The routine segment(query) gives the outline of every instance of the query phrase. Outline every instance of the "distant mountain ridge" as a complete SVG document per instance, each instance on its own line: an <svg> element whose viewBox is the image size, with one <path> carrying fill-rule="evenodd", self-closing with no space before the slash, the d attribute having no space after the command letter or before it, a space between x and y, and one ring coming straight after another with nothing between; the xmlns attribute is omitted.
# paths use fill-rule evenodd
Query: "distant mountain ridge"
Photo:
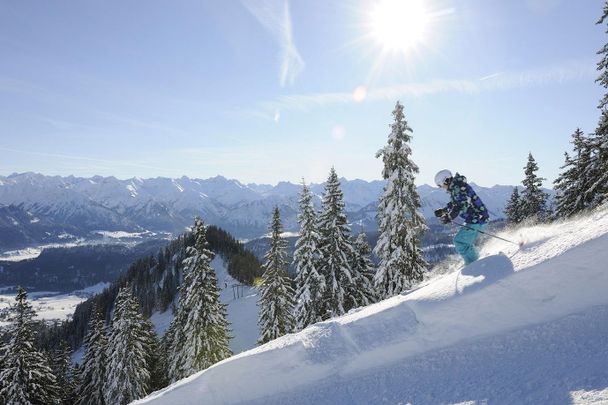
<svg viewBox="0 0 608 405"><path fill-rule="evenodd" d="M175 179L161 177L146 179L136 178L121 180L114 177L100 177L48 176L29 172L0 177L0 233L11 235L0 239L0 248L44 241L49 242L67 234L82 237L91 232L102 230L113 231L140 232L145 231L179 233L191 225L194 215L201 215L207 223L219 226L241 239L256 238L266 233L272 209L276 204L281 211L285 231L296 231L298 227L296 221L300 185L282 181L275 186L269 185L246 184L220 176L206 179L192 179L185 176ZM384 186L384 181L347 180L342 177L341 182L347 213L355 231L376 229L376 205ZM512 186L496 186L489 188L474 186L494 218L502 218L504 206L512 191ZM443 190L426 185L418 186L424 215L430 218L434 209L446 203L447 195ZM311 189L316 196L315 202L319 208L324 184L312 184Z"/></svg>

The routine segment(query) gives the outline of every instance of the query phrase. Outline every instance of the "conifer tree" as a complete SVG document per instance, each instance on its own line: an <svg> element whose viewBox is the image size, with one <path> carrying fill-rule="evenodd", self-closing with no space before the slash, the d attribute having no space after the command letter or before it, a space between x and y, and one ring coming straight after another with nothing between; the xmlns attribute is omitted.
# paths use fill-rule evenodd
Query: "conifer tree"
<svg viewBox="0 0 608 405"><path fill-rule="evenodd" d="M281 237L282 228L279 209L275 206L270 228L271 234L271 244L264 261L260 298L258 304L260 310L258 323L260 330L259 344L263 344L293 331L295 326L294 312L294 292L291 286L291 281L287 273L287 241Z"/></svg>
<svg viewBox="0 0 608 405"><path fill-rule="evenodd" d="M56 394L57 390L56 379L49 365L45 355L34 347L35 333L34 317L36 316L35 312L27 299L27 294L23 288L19 287L14 308L14 314L8 319L11 323L8 332L10 340L4 347L0 362L3 366L0 376L2 383L2 389L0 395L6 405L43 404L61 404L60 400Z"/></svg>
<svg viewBox="0 0 608 405"><path fill-rule="evenodd" d="M59 382L62 377L56 371L57 365L52 362L55 360L55 355L54 351L50 351L47 349L42 349L41 352L44 358L46 363L50 369L52 374L55 378L55 383L48 386L47 388L49 397L56 398L57 404L64 404L72 405L68 402L64 402L63 397L63 386L60 389ZM66 388L69 390L69 386Z"/></svg>
<svg viewBox="0 0 608 405"><path fill-rule="evenodd" d="M350 229L344 209L343 195L335 169L332 166L325 188L325 192L318 226L320 237L319 249L320 253L320 269L326 285L321 303L321 309L320 314L322 319L327 319L344 314L346 310L346 296L353 282L351 271L350 259L353 254L353 248L350 239Z"/></svg>
<svg viewBox="0 0 608 405"><path fill-rule="evenodd" d="M167 366L165 353L162 344L157 335L154 326L150 320L144 320L143 329L145 339L147 347L149 347L149 354L148 361L150 373L150 392L161 389L167 386L169 382L167 372Z"/></svg>
<svg viewBox="0 0 608 405"><path fill-rule="evenodd" d="M525 173L525 177L522 183L524 187L521 197L520 213L521 211L522 220L541 221L547 219L547 203L548 195L542 189L542 183L545 179L537 176L536 173L539 168L534 158L531 153L529 153L527 165L524 167Z"/></svg>
<svg viewBox="0 0 608 405"><path fill-rule="evenodd" d="M150 393L151 377L150 353L152 349L149 345L148 332L139 304L133 296L131 290L132 285L128 284L120 289L116 299L107 350L107 359L106 378L104 386L104 399L106 404L125 405Z"/></svg>
<svg viewBox="0 0 608 405"><path fill-rule="evenodd" d="M167 370L163 348L155 330L154 326L150 320L142 318L141 327L141 333L143 346L147 348L146 353L147 368L150 375L148 392L156 391L163 388L168 385Z"/></svg>
<svg viewBox="0 0 608 405"><path fill-rule="evenodd" d="M588 167L589 179L592 179L585 193L584 199L593 207L608 201L608 92L606 92L600 101L598 108L600 111L600 118L595 133L591 134L589 141L590 146L593 150ZM608 42L597 53L601 56L600 60L597 64L597 70L601 73L596 80L604 89L608 89ZM598 26L608 21L608 2L605 2L602 15L597 22Z"/></svg>
<svg viewBox="0 0 608 405"><path fill-rule="evenodd" d="M564 164L559 168L563 171L559 173L553 184L556 192L555 197L556 208L555 213L555 218L566 217L573 213L574 213L573 206L574 206L572 197L576 197L570 192L574 190L574 184L571 175L575 166L573 160L567 152L564 152ZM584 193L587 190L583 190Z"/></svg>
<svg viewBox="0 0 608 405"><path fill-rule="evenodd" d="M56 378L57 382L57 395L62 405L71 405L76 403L77 397L76 375L71 360L71 349L65 340L61 342L59 347L53 351L51 358L50 364L52 371Z"/></svg>
<svg viewBox="0 0 608 405"><path fill-rule="evenodd" d="M418 167L411 159L411 151L410 144L412 131L405 118L402 106L398 101L392 114L394 118L386 146L376 153L376 157L382 157L384 165L382 176L387 182L379 202L378 210L379 230L379 239L374 251L380 260L375 277L376 288L381 298L391 297L408 289L423 278L423 274L428 265L423 256L420 239L421 235L428 229L423 216L420 211L421 203L415 184L415 176L419 171Z"/></svg>
<svg viewBox="0 0 608 405"><path fill-rule="evenodd" d="M107 368L107 358L108 336L107 338L103 317L94 303L92 310L87 333L84 340L85 351L80 374L79 398L78 405L105 405L103 389L105 385Z"/></svg>
<svg viewBox="0 0 608 405"><path fill-rule="evenodd" d="M164 353L167 363L167 372L169 384L181 379L187 376L189 371L185 370L185 365L183 361L186 355L185 350L182 349L185 339L183 327L185 322L185 307L181 312L178 305L177 310L174 314L174 318L171 322L163 338L163 347Z"/></svg>
<svg viewBox="0 0 608 405"><path fill-rule="evenodd" d="M521 201L519 193L518 187L514 187L510 198L505 207L505 213L508 223L515 224L522 222Z"/></svg>
<svg viewBox="0 0 608 405"><path fill-rule="evenodd" d="M156 377L153 377L153 390L157 390L166 387L169 383L169 376L168 372L169 360L169 352L170 348L168 345L169 340L167 335L169 331L168 327L164 335L157 340L158 344L157 350L158 350L157 366L156 368L162 372L160 374L156 372Z"/></svg>
<svg viewBox="0 0 608 405"><path fill-rule="evenodd" d="M316 228L317 224L316 214L312 200L313 196L308 186L304 182L299 203L298 221L300 225L300 234L296 242L293 262L296 270L295 316L296 329L300 330L311 324L321 321L320 305L325 288L325 280L319 271L319 259L318 255L319 235Z"/></svg>
<svg viewBox="0 0 608 405"><path fill-rule="evenodd" d="M183 373L176 362L177 354L173 352L175 343L183 341L181 333L178 333L178 327L181 327L177 320L177 309L174 313L174 318L165 332L160 341L161 349L161 354L160 363L165 365L167 382L170 383L180 379L176 375L177 372ZM174 376L176 377L174 381Z"/></svg>
<svg viewBox="0 0 608 405"><path fill-rule="evenodd" d="M7 350L7 346L4 341L8 339L3 335L2 330L0 330L0 376L5 368L6 368L4 363L6 348ZM0 379L0 404L5 404L7 400L3 395L4 389L7 385L3 379Z"/></svg>
<svg viewBox="0 0 608 405"><path fill-rule="evenodd" d="M353 255L351 262L353 280L352 289L348 294L347 307L347 311L352 308L360 307L369 305L377 301L377 293L375 289L374 282L375 268L371 259L371 249L367 241L365 233L360 233L355 240L353 246Z"/></svg>
<svg viewBox="0 0 608 405"><path fill-rule="evenodd" d="M232 355L229 345L230 335L226 306L219 299L220 292L217 283L216 275L210 264L214 256L213 252L209 250L206 235L206 231L203 221L197 216L193 229L195 244L187 248L186 252L187 256L183 261L184 267L184 279L180 287L179 306L170 329L169 356L169 380L173 382L206 368Z"/></svg>
<svg viewBox="0 0 608 405"><path fill-rule="evenodd" d="M563 170L554 182L554 186L557 192L556 199L556 217L566 217L582 211L589 207L592 202L585 199L586 192L593 181L590 177L589 166L591 159L591 148L587 139L578 127L572 136L573 152L573 157L570 157L568 153L565 153L565 162L561 169Z"/></svg>

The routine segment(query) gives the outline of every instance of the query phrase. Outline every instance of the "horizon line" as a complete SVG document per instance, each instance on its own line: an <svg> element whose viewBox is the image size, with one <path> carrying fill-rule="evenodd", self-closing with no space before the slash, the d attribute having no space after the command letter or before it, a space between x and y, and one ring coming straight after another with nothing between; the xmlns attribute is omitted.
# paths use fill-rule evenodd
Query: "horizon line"
<svg viewBox="0 0 608 405"><path fill-rule="evenodd" d="M262 186L270 186L274 188L283 183L287 183L292 185L301 186L301 182L294 182L287 180L282 180L275 184L262 182L262 183L251 182L245 183L235 178L230 178L220 174L206 178L196 177L191 177L185 174L179 177L155 176L157 177L141 177L137 176L129 177L118 177L114 175L106 176L99 175L85 176L81 176L72 174L68 175L59 175L45 174L33 171L27 171L25 172L13 172L9 174L0 174L0 178L7 178L26 175L36 175L46 177L73 178L87 180L96 178L107 179L115 179L119 181L123 181L134 180L141 181L161 179L174 180L178 180L184 178L195 181L200 180L205 181L220 178L230 181L236 181L241 185L249 187L249 185ZM380 182L384 182L384 179L367 180L359 178L352 178L350 179L345 176L340 176L339 179L349 182L356 181L362 181L367 183ZM481 185L475 182L468 183L482 188L507 187L521 187L521 184L514 185L508 184L495 184L491 186L487 186ZM321 182L307 182L306 185L323 185L325 181ZM417 184L416 187L427 186L433 188L437 187L427 183ZM552 188L544 187L544 189L553 190Z"/></svg>

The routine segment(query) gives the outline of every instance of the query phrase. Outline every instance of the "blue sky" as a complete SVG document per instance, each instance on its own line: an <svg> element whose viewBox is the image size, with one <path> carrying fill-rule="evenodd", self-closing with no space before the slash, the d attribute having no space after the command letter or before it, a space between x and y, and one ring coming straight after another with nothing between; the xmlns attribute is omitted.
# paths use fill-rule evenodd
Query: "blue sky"
<svg viewBox="0 0 608 405"><path fill-rule="evenodd" d="M60 1L0 0L0 174L29 171L55 175L136 177L211 177L219 174L245 182L324 181L332 164L340 176L370 180L380 178L381 163L374 153L386 143L394 103L400 99L413 132L413 160L421 167L417 183L431 183L435 171L446 168L463 173L472 181L485 186L520 183L528 153L532 151L549 186L557 174L575 128L592 133L599 117L596 105L604 91L595 83L597 51L608 39L604 27L595 25L604 4L599 0L421 0L430 22L411 49L387 52L384 43L371 35L372 15L378 1L366 0L232 0Z"/></svg>

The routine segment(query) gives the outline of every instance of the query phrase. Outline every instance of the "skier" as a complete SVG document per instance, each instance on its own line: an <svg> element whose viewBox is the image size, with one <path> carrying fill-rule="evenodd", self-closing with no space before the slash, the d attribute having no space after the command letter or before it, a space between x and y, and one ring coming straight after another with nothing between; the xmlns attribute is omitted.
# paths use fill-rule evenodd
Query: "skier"
<svg viewBox="0 0 608 405"><path fill-rule="evenodd" d="M443 224L448 224L459 215L464 219L464 224L454 238L454 243L456 251L462 256L466 266L480 258L474 244L475 240L484 227L489 218L489 214L485 206L479 197L467 182L465 177L457 173L453 177L451 172L446 169L438 172L435 177L435 182L437 186L445 189L450 195L451 200L445 208L440 208L435 211L435 216L439 218Z"/></svg>

